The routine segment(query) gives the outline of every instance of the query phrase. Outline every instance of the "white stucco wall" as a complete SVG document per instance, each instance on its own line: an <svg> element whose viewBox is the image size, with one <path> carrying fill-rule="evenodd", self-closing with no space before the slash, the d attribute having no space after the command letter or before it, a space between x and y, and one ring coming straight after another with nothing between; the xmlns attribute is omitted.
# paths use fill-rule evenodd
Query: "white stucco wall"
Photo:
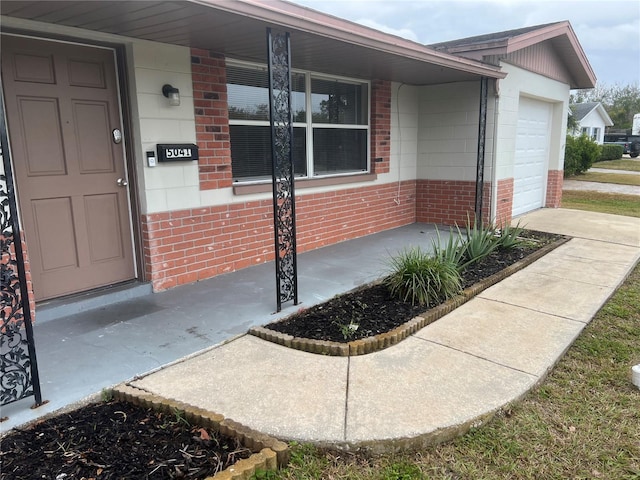
<svg viewBox="0 0 640 480"><path fill-rule="evenodd" d="M392 83L391 90L391 148L390 169L389 173L379 175L379 180L384 182L412 180L416 178L417 166L418 144L419 106L420 88L406 84Z"/></svg>
<svg viewBox="0 0 640 480"><path fill-rule="evenodd" d="M146 151L155 151L158 143L196 143L190 52L189 48L170 45L136 41L129 45L129 70L132 75L130 95L131 99L135 145L136 169L138 173L138 186L142 213L147 213L196 207L200 205L198 166L196 161L159 164L155 167L148 167L146 160ZM181 103L179 106L171 106L161 92L163 84L170 84L180 90Z"/></svg>
<svg viewBox="0 0 640 480"><path fill-rule="evenodd" d="M508 74L506 78L499 81L498 94L497 128L495 153L496 175L497 180L513 177L519 101L522 96L544 101L550 103L552 108L551 132L548 170L562 170L564 162L564 153L569 95L569 85L539 75L503 62L502 69Z"/></svg>
<svg viewBox="0 0 640 480"><path fill-rule="evenodd" d="M420 87L419 101L420 111L419 121L417 179L476 181L480 100L480 81ZM487 124L485 142L485 180L490 180L492 168L491 162L493 147L494 103L490 81L487 108Z"/></svg>

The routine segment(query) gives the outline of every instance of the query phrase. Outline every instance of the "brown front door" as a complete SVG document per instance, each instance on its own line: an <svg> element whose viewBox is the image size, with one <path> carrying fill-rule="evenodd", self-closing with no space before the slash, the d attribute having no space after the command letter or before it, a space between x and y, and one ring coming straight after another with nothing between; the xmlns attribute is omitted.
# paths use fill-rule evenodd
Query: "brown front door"
<svg viewBox="0 0 640 480"><path fill-rule="evenodd" d="M43 300L131 279L135 276L123 148L114 139L113 131L122 129L119 107L113 50L2 35L1 41L2 75L12 157L14 165L20 213L27 244L31 272L36 300Z"/></svg>

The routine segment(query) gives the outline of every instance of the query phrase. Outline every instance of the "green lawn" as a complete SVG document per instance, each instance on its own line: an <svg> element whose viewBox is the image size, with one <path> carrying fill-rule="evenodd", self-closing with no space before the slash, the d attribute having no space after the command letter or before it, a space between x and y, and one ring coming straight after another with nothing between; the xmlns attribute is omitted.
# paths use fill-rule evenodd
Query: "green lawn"
<svg viewBox="0 0 640 480"><path fill-rule="evenodd" d="M599 162L594 163L592 167L595 168L612 169L619 170L640 171L640 157L635 159L623 159L607 161Z"/></svg>
<svg viewBox="0 0 640 480"><path fill-rule="evenodd" d="M416 480L425 479L442 480L465 479L501 480L568 479L640 479L640 392L629 382L631 366L640 363L640 267L639 265L587 327L544 382L516 404L489 423L449 443L408 454L382 456L370 458L352 453L326 451L307 445L292 445L292 462L285 470L255 478L284 479Z"/></svg>
<svg viewBox="0 0 640 480"><path fill-rule="evenodd" d="M604 183L611 183L616 184L640 186L640 174L636 175L632 174L626 174L604 173L590 171L585 173L569 177L570 180L586 181Z"/></svg>
<svg viewBox="0 0 640 480"><path fill-rule="evenodd" d="M571 209L586 210L635 217L640 217L640 197L633 195L612 194L608 193L590 191L564 190L562 198L562 207Z"/></svg>

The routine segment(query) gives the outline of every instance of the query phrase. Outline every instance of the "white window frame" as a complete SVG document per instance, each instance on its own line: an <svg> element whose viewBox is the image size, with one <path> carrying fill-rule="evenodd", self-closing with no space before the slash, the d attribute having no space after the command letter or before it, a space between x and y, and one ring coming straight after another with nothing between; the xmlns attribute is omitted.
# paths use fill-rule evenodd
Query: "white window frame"
<svg viewBox="0 0 640 480"><path fill-rule="evenodd" d="M301 127L306 129L306 152L307 174L296 176L296 179L315 179L350 176L371 173L371 81L320 73L306 70L292 69L292 73L305 75L305 116L306 122L292 122L293 128ZM312 123L312 98L311 89L312 79L328 80L367 86L367 113L366 124L362 125L350 124L344 125L338 124ZM366 169L361 171L350 171L337 173L315 174L313 155L313 135L314 127L332 129L366 130L366 150L365 154L366 164ZM258 71L267 71L266 65L250 62L227 59L226 66L251 69ZM269 121L229 119L229 125L266 126L270 125ZM233 185L245 185L266 183L272 180L262 179L233 179Z"/></svg>

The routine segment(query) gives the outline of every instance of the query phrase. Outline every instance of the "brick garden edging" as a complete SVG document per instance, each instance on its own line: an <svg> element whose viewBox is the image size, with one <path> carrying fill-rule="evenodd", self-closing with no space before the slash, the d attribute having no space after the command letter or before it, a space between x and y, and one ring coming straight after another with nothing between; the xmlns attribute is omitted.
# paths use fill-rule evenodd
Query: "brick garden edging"
<svg viewBox="0 0 640 480"><path fill-rule="evenodd" d="M334 356L354 356L372 353L396 344L426 326L435 321L459 307L483 291L529 265L571 239L567 236L562 236L557 240L544 246L517 262L466 289L460 294L412 319L390 331L363 339L343 343L339 342L301 338L278 332L262 326L250 328L249 333L262 339L287 347L311 353ZM279 320L284 322L286 318Z"/></svg>
<svg viewBox="0 0 640 480"><path fill-rule="evenodd" d="M287 444L267 435L251 429L220 414L215 413L180 402L164 398L126 384L122 384L112 388L113 398L146 408L151 408L158 411L171 412L176 409L184 412L186 418L190 423L209 428L225 436L238 439L242 445L254 453L248 458L240 460L233 465L211 477L208 477L204 480L248 480L258 471L276 470L287 465L290 457L290 452Z"/></svg>

